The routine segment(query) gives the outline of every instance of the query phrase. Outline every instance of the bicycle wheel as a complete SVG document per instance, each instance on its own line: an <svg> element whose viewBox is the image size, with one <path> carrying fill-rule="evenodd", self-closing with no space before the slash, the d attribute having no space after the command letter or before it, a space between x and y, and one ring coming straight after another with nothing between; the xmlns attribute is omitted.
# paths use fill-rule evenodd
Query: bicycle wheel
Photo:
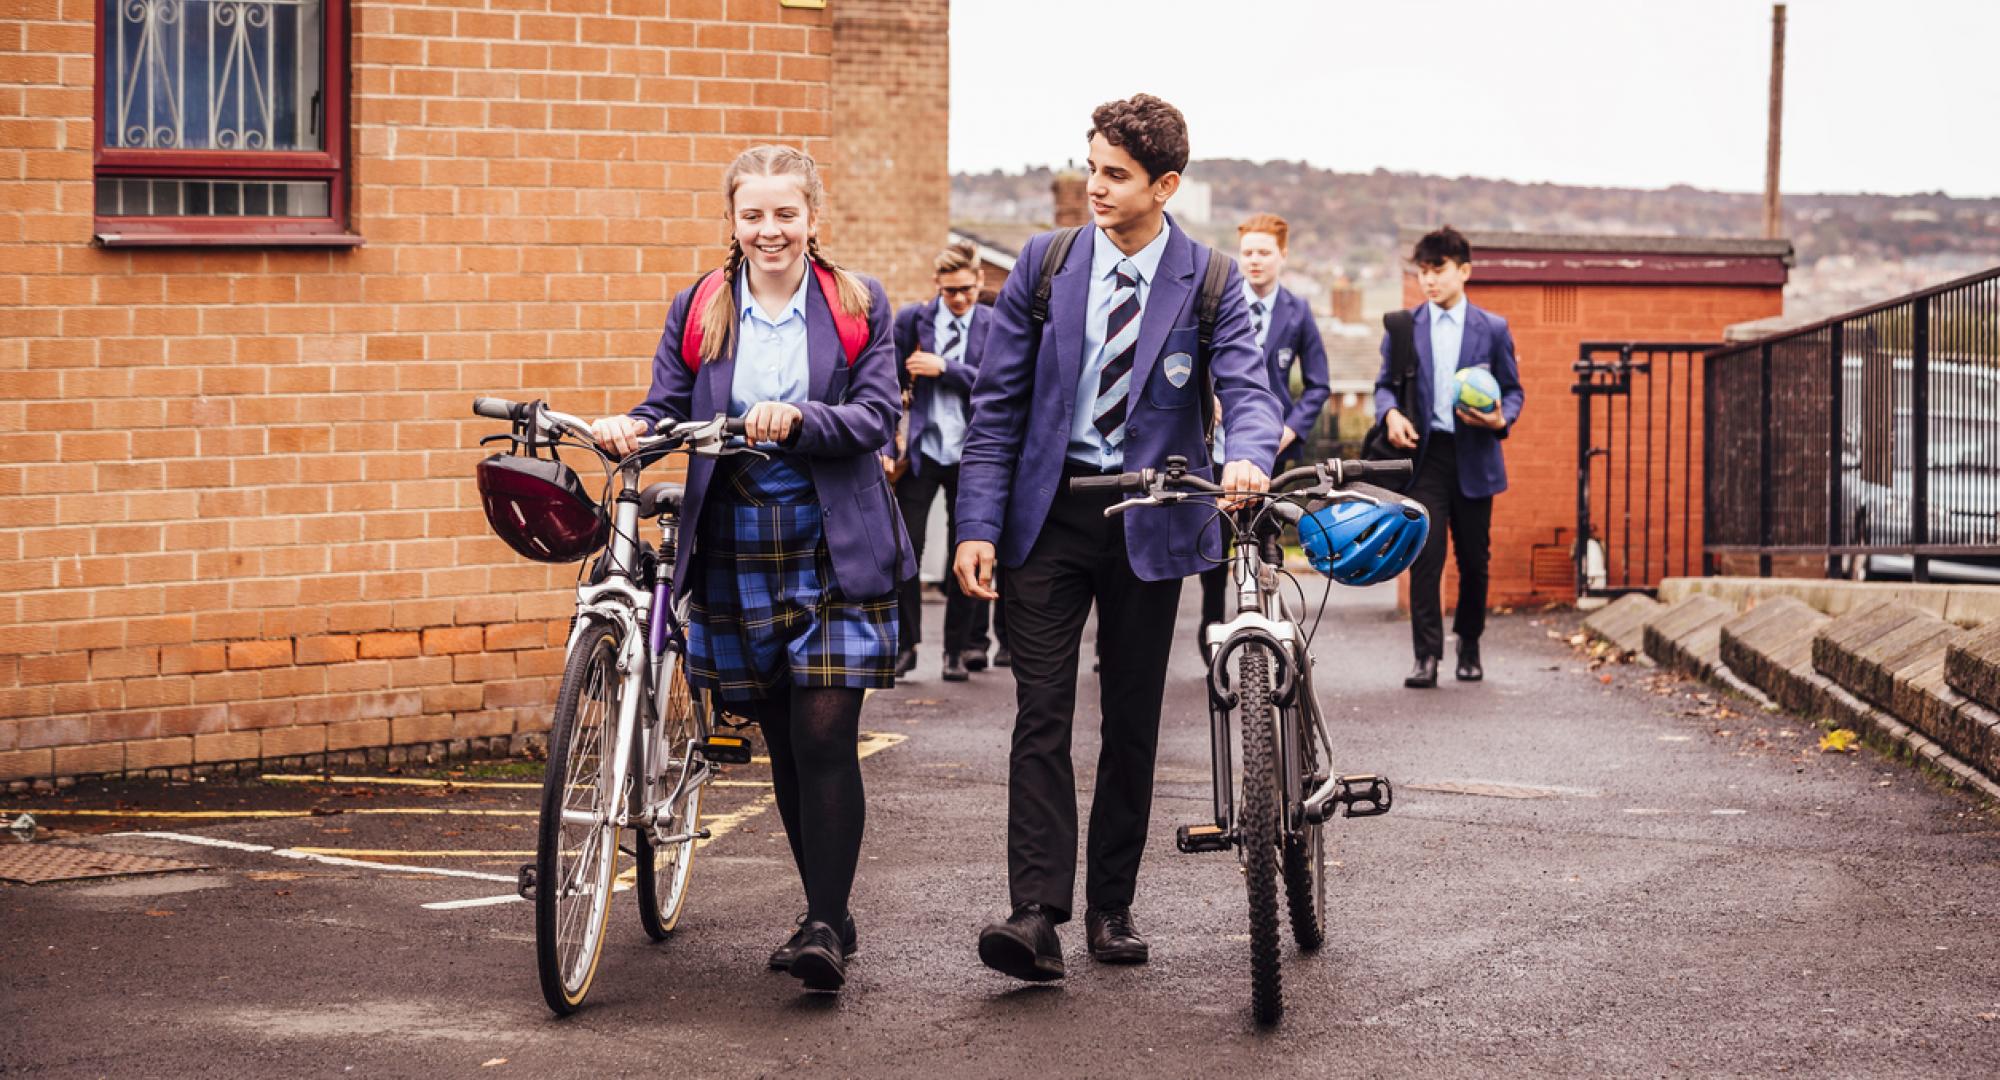
<svg viewBox="0 0 2000 1080"><path fill-rule="evenodd" d="M661 941L675 928L686 900L697 843L692 834L698 829L704 784L685 792L673 805L660 808L665 832L689 835L687 840L662 845L655 840L655 829L642 825L637 831L637 888L642 924L649 937ZM694 754L693 745L706 735L696 710L701 707L692 694L678 655L669 658L667 685L661 691L661 716L655 730L659 733L648 753L659 759L651 767L652 775L665 784L677 782L688 759Z"/></svg>
<svg viewBox="0 0 2000 1080"><path fill-rule="evenodd" d="M559 1016L575 1012L586 996L602 950L618 853L616 829L610 824L614 780L605 776L605 752L615 727L623 684L618 669L619 633L611 622L588 617L566 664L552 725L539 824L534 895L537 960L541 987L549 1007Z"/></svg>
<svg viewBox="0 0 2000 1080"><path fill-rule="evenodd" d="M1316 951L1324 944L1325 887L1324 823L1303 823L1300 830L1286 833L1283 846L1283 873L1286 886L1289 919L1295 940L1302 952ZM1303 800L1310 792L1317 763L1306 726L1310 719L1301 709L1290 709L1291 735L1299 744L1298 760L1302 763L1303 788L1296 797Z"/></svg>
<svg viewBox="0 0 2000 1080"><path fill-rule="evenodd" d="M1243 751L1242 794L1237 836L1244 861L1249 906L1253 1013L1258 1024L1274 1024L1283 1013L1280 971L1277 884L1279 869L1278 770L1274 749L1269 658L1263 649L1250 645L1239 656L1238 706L1237 714Z"/></svg>

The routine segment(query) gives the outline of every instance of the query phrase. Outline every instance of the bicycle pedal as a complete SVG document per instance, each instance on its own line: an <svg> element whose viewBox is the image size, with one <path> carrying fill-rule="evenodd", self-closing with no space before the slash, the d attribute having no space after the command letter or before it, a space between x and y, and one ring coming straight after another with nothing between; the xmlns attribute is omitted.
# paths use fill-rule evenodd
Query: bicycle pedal
<svg viewBox="0 0 2000 1080"><path fill-rule="evenodd" d="M1231 838L1220 826L1212 824L1182 825L1176 831L1176 846L1183 853L1196 853L1228 850L1231 846Z"/></svg>
<svg viewBox="0 0 2000 1080"><path fill-rule="evenodd" d="M1338 793L1334 799L1345 807L1345 816L1352 818L1377 816L1388 813L1393 803L1393 789L1388 779L1370 774L1355 774L1341 777L1338 782Z"/></svg>
<svg viewBox="0 0 2000 1080"><path fill-rule="evenodd" d="M517 893L523 900L533 900L536 886L536 867L532 864L524 864L518 868L517 879Z"/></svg>
<svg viewBox="0 0 2000 1080"><path fill-rule="evenodd" d="M728 735L713 735L697 745L700 752L707 761L716 764L749 764L752 758L751 747L747 739Z"/></svg>

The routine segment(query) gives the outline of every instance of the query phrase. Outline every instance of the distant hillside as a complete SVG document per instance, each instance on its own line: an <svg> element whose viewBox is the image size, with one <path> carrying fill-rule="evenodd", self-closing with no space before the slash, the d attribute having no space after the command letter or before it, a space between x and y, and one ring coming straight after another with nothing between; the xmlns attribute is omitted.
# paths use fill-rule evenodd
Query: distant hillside
<svg viewBox="0 0 2000 1080"><path fill-rule="evenodd" d="M1204 238L1233 242L1233 223L1251 211L1268 210L1286 217L1292 228L1293 270L1328 284L1341 273L1361 281L1391 279L1398 268L1397 227L1446 221L1462 228L1603 234L1754 236L1761 234L1762 201L1759 195L1712 192L1684 186L1655 190L1580 187L1388 172L1339 173L1296 162L1220 159L1192 162L1186 176L1211 185L1213 214ZM1930 281L2000 262L2000 199L1957 199L1940 194L1888 196L1865 195L1788 195L1784 202L1789 234L1798 251L1800 282L1819 281L1827 303L1835 292L1868 295L1915 280ZM955 174L952 183L953 221L1049 221L1051 170L1037 167L1022 173Z"/></svg>

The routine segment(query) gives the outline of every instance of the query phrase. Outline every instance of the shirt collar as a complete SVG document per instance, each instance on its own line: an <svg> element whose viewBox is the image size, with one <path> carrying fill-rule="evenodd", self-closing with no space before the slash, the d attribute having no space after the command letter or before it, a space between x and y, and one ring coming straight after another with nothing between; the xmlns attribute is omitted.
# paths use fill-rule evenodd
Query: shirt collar
<svg viewBox="0 0 2000 1080"><path fill-rule="evenodd" d="M748 271L740 274L738 284L739 319L756 319L774 326L781 325L796 315L803 320L809 280L813 277L809 266L781 316L775 320L770 320L752 298L748 286Z"/></svg>
<svg viewBox="0 0 2000 1080"><path fill-rule="evenodd" d="M1094 229L1093 268L1099 278L1110 277L1121 260L1129 259L1138 271L1142 282L1150 282L1154 280L1172 231L1172 226L1163 221L1159 235L1137 253L1127 256L1117 248L1101 228Z"/></svg>
<svg viewBox="0 0 2000 1080"><path fill-rule="evenodd" d="M1279 296L1279 288L1275 286L1268 297L1259 297L1253 287L1245 277L1242 283L1242 289L1246 307L1253 303L1262 302L1267 317L1275 312Z"/></svg>
<svg viewBox="0 0 2000 1080"><path fill-rule="evenodd" d="M1441 320L1454 323L1462 327L1465 312L1469 302L1461 295L1459 302L1450 309L1445 309L1433 301L1426 301L1431 311L1431 317L1434 323Z"/></svg>
<svg viewBox="0 0 2000 1080"><path fill-rule="evenodd" d="M977 302L962 316L955 316L940 296L937 301L937 312L935 324L940 329L949 327L954 320L962 320L965 328L969 330L972 320L978 309Z"/></svg>

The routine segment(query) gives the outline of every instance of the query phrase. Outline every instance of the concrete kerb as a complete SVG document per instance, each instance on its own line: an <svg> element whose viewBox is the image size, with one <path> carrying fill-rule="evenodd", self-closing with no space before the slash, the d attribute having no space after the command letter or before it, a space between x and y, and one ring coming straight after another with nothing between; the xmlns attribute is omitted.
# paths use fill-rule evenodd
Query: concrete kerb
<svg viewBox="0 0 2000 1080"><path fill-rule="evenodd" d="M1586 617L1583 624L1587 632L1615 646L1624 653L1645 657L1645 627L1665 610L1664 605L1642 593L1631 593Z"/></svg>
<svg viewBox="0 0 2000 1080"><path fill-rule="evenodd" d="M1815 656L1829 636L1853 649L1877 641L1882 634L1924 618L1924 613L1876 596L1858 612L1843 619L1831 619L1801 599L1783 591L1756 596L1740 593L1752 606L1740 614L1721 596L1690 592L1681 597L1681 604L1650 607L1624 598L1625 612L1606 621L1608 607L1585 622L1586 631L1617 644L1610 632L1630 633L1621 622L1651 616L1637 628L1660 663L1700 677L1713 685L1788 712L1825 728L1844 727L1855 731L1867 745L1888 757L1907 759L1948 786L1968 789L1987 802L2000 803L2000 783L1960 758L1935 739L1848 691L1815 667ZM1968 720L1965 708L1952 711L1962 725ZM1694 595L1713 602L1683 606ZM2000 746L2000 727L1995 728L1993 745Z"/></svg>
<svg viewBox="0 0 2000 1080"><path fill-rule="evenodd" d="M1893 601L1968 628L2000 619L2000 586L1891 582L1855 582L1834 580L1732 577L1695 578L1683 577L1662 580L1658 592L1661 603L1671 605L1698 593L1715 596L1742 610L1774 596L1790 596L1825 614L1838 617L1882 601Z"/></svg>
<svg viewBox="0 0 2000 1080"><path fill-rule="evenodd" d="M1946 681L1954 690L1992 710L2000 711L2000 618L1965 635L1947 646L1944 673Z"/></svg>

